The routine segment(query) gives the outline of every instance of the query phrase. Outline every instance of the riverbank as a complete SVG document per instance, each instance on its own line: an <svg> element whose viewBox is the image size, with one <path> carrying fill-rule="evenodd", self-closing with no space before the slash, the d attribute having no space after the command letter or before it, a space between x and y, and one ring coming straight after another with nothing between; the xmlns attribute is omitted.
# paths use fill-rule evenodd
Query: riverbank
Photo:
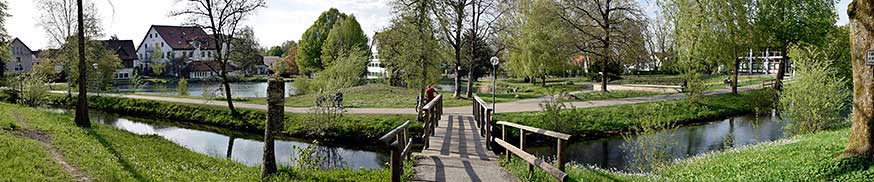
<svg viewBox="0 0 874 182"><path fill-rule="evenodd" d="M260 181L260 168L247 166L230 160L215 158L193 152L160 137L148 135L142 136L97 123L90 129L82 129L75 126L71 115L53 113L43 110L18 106L10 104L0 103L0 115L11 117L0 117L0 145L0 156L4 156L0 163L0 181L18 181L22 180L39 181L71 181L75 179L57 160L36 140L26 137L24 133L35 133L62 154L60 159L89 179L96 181L176 181L183 180L206 181ZM389 170L308 170L285 168L271 181L389 181ZM412 170L411 166L406 166L408 172Z"/></svg>
<svg viewBox="0 0 874 182"><path fill-rule="evenodd" d="M704 95L698 103L691 103L686 98L675 100L650 102L646 103L574 109L570 108L557 112L500 113L495 115L495 121L505 121L572 134L578 139L587 139L618 135L641 125L640 119L647 119L660 125L685 125L748 113L770 111L772 98L774 98L774 92L769 89L759 89L745 92L741 92L737 95L728 94Z"/></svg>
<svg viewBox="0 0 874 182"><path fill-rule="evenodd" d="M241 131L256 133L263 133L263 129L266 118L266 112L259 110L238 108L240 115L235 117L226 107L195 104L191 104L146 100L112 97L89 96L89 107L95 109L112 113L121 113L132 116L166 120L183 123L191 123L215 126ZM340 115L301 113L286 113L283 134L284 136L334 143L346 144L350 143L363 144L375 143L379 137L407 120L415 120L415 115L389 114L378 115L372 114L344 114ZM60 106L70 105L64 95L52 94L47 99L51 105ZM411 125L411 132L422 132L421 125Z"/></svg>
<svg viewBox="0 0 874 182"><path fill-rule="evenodd" d="M628 174L576 165L571 165L567 171L572 181L866 181L874 178L874 163L858 158L851 158L839 160L833 160L843 150L849 135L849 127L835 130L797 136L772 142L707 154L676 162L666 167L647 174ZM527 176L527 163L516 158L510 163L503 163L504 167L517 176ZM535 169L535 176L526 181L553 181L543 170Z"/></svg>

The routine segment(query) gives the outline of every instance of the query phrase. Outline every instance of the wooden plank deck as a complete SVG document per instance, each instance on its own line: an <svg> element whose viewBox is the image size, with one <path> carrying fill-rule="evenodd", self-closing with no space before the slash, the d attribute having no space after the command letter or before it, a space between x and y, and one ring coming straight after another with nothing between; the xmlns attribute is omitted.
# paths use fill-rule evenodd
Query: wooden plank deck
<svg viewBox="0 0 874 182"><path fill-rule="evenodd" d="M479 131L472 116L466 115L448 114L443 117L435 131L435 135L430 137L430 147L413 155L420 156L416 162L415 169L416 173L411 181L434 181L439 182L448 181L453 182L470 181L507 182L518 181L498 164L499 159L493 152L486 149L486 138L479 135Z"/></svg>

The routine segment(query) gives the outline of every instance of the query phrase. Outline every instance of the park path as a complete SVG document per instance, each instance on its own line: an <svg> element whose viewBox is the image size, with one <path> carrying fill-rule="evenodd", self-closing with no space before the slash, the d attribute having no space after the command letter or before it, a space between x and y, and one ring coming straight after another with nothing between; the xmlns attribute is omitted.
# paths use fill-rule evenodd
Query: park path
<svg viewBox="0 0 874 182"><path fill-rule="evenodd" d="M649 102L680 99L685 97L685 94L679 93L663 95L606 100L575 102L568 102L567 105L579 108L584 108L610 106L618 105L644 103ZM495 107L495 112L500 113L523 112L541 111L540 104L551 100L553 96L548 96L539 98L522 100L510 102L497 103ZM100 93L99 96L103 96L160 101L181 103L194 104L201 104L227 107L227 101L195 99L155 96ZM346 113L353 114L416 114L415 109L405 108L348 108ZM444 108L444 113L471 114L472 110L470 106L460 106L458 107L450 107ZM267 109L266 105L245 103L241 102L234 102L235 107L239 108L265 110ZM310 108L289 107L285 107L285 111L291 113L306 113L310 111ZM720 89L716 90L705 91L704 95L710 95L730 93L730 89ZM761 84L737 88L739 92L753 90L762 88ZM66 94L64 91L51 91L51 93ZM98 95L98 94L89 93L89 95Z"/></svg>
<svg viewBox="0 0 874 182"><path fill-rule="evenodd" d="M514 177L501 167L498 162L499 158L491 151L486 149L486 139L480 135L479 131L472 116L468 115L452 114L446 114L435 129L435 135L428 138L430 144L429 148L423 149L421 153L416 153L412 155L418 156L414 168L416 172L411 181L445 182L486 181L517 181Z"/></svg>

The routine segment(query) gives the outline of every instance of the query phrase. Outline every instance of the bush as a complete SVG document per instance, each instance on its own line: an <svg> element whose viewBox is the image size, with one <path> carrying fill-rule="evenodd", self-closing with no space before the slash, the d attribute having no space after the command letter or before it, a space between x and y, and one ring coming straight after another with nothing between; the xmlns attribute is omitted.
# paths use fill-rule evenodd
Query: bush
<svg viewBox="0 0 874 182"><path fill-rule="evenodd" d="M333 62L335 63L318 74L310 87L311 91L316 91L312 89L319 89L328 91L332 91L340 89L353 87L361 83L362 77L366 71L367 57L364 51L351 51Z"/></svg>
<svg viewBox="0 0 874 182"><path fill-rule="evenodd" d="M805 48L796 48L792 51L795 63L796 74L791 83L786 85L785 90L780 96L781 107L784 112L784 115L788 120L787 130L793 134L808 133L830 128L844 120L843 112L849 109L850 94L845 78L839 77L836 69L830 64L825 55L821 51L814 47L809 47Z"/></svg>
<svg viewBox="0 0 874 182"><path fill-rule="evenodd" d="M178 81L177 90L177 94L181 96L187 96L189 91L188 88L188 83L186 79L182 78L182 79Z"/></svg>

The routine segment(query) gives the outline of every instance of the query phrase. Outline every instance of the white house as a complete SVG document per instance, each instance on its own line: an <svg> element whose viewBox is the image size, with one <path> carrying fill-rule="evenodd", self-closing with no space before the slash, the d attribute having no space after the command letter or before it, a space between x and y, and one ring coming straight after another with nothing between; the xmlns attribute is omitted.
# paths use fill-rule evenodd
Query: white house
<svg viewBox="0 0 874 182"><path fill-rule="evenodd" d="M15 38L10 44L10 49L12 53L12 61L5 61L5 73L10 74L17 74L29 72L33 67L34 65L38 63L36 57L31 49L19 39Z"/></svg>
<svg viewBox="0 0 874 182"><path fill-rule="evenodd" d="M153 25L149 30L137 49L137 54L138 60L134 62L134 66L145 70L149 70L152 63L166 63L173 59L182 58L187 58L185 62L194 61L213 61L216 55L216 47L212 39L211 35L207 34L202 28L191 26L173 26ZM162 54L155 57L154 54L158 52L159 49Z"/></svg>
<svg viewBox="0 0 874 182"><path fill-rule="evenodd" d="M385 76L386 70L380 59L379 54L377 47L378 45L376 39L373 39L371 45L371 58L368 63L367 66L367 70L366 79L375 79L384 78ZM374 37L376 36L375 34Z"/></svg>

